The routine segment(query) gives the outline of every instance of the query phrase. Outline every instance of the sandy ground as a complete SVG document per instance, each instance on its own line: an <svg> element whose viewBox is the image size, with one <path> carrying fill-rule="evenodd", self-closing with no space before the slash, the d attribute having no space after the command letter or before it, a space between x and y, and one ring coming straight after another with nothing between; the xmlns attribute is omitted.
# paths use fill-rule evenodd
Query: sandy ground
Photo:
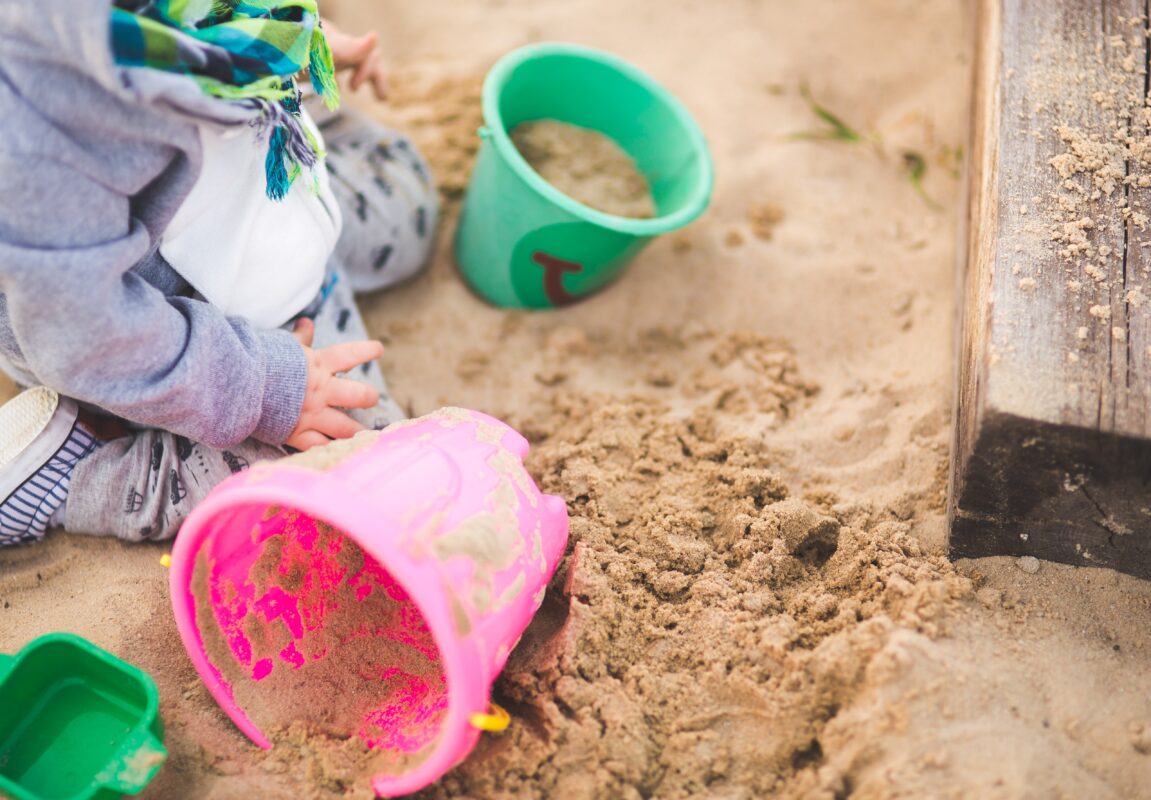
<svg viewBox="0 0 1151 800"><path fill-rule="evenodd" d="M953 351L954 265L960 181L951 168L966 135L972 12L958 0L656 2L456 0L380 6L340 0L334 14L349 29L378 26L396 75L391 107L363 106L411 131L440 174L449 210L431 272L397 291L364 301L371 328L389 347L383 363L398 399L416 415L449 403L483 409L520 427L534 443L528 465L545 489L569 500L573 541L540 617L495 688L515 719L508 733L488 739L424 797L980 797L1151 797L1151 585L1109 572L991 559L950 565L942 556ZM566 310L526 315L488 308L465 289L454 271L449 244L478 119L476 86L486 67L514 46L547 38L579 41L623 54L669 86L697 116L712 145L719 177L712 209L686 232L656 241L609 292ZM160 688L172 759L144 796L154 798L337 797L342 791L306 753L264 755L246 742L211 704L174 636L160 556L166 548L55 534L43 545L0 553L0 653L50 630L74 630L151 672ZM791 134L821 128L798 90L805 83L819 102L880 143L796 140ZM904 151L924 156L926 201L909 181ZM368 796L361 782L345 796Z"/></svg>

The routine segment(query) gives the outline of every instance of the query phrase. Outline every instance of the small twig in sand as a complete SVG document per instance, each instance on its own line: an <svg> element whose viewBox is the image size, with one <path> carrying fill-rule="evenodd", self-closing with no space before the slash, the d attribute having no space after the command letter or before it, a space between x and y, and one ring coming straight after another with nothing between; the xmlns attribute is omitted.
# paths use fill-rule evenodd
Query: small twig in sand
<svg viewBox="0 0 1151 800"><path fill-rule="evenodd" d="M789 138L799 140L834 140L855 143L867 141L865 137L845 123L841 118L816 102L806 84L801 84L800 93L812 111L830 127L820 131L808 131L791 134Z"/></svg>
<svg viewBox="0 0 1151 800"><path fill-rule="evenodd" d="M844 142L850 144L870 143L880 158L886 160L887 156L880 133L876 131L863 134L851 127L839 116L817 102L806 84L800 84L800 93L811 111L828 126L821 130L797 132L787 137L793 140L820 140ZM941 211L944 207L927 194L923 181L927 170L927 161L922 154L913 150L901 150L900 154L905 175L915 191L932 210ZM962 160L962 148L944 147L939 156L939 163L957 178Z"/></svg>
<svg viewBox="0 0 1151 800"><path fill-rule="evenodd" d="M917 152L908 150L902 153L903 162L909 181L915 190L929 207L937 211L942 210L942 206L931 198L927 193L922 183L927 167L924 157Z"/></svg>

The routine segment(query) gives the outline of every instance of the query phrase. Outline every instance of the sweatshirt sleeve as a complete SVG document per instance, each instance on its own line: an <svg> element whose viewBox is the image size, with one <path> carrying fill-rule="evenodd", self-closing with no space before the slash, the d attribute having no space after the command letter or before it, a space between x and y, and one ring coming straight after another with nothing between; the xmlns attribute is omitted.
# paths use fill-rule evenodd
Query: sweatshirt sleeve
<svg viewBox="0 0 1151 800"><path fill-rule="evenodd" d="M10 324L31 371L54 390L142 425L166 430L215 447L229 447L251 436L270 444L282 444L298 422L306 387L307 369L304 351L287 331L257 329L243 319L226 317L209 304L189 298L169 297L129 270L150 252L153 237L132 214L131 197L64 159L0 148L0 290L5 296Z"/></svg>

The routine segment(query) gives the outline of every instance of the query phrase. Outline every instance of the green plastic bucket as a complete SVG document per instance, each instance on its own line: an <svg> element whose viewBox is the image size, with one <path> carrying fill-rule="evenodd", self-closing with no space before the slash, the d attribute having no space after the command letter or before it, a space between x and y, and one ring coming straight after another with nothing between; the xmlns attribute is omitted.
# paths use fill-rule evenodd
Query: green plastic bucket
<svg viewBox="0 0 1151 800"><path fill-rule="evenodd" d="M149 675L75 635L54 632L34 640L13 656L0 654L0 796L17 800L106 800L140 792L149 782L166 758L157 690Z"/></svg>
<svg viewBox="0 0 1151 800"><path fill-rule="evenodd" d="M591 294L616 278L632 258L654 237L681 228L702 213L709 201L714 181L712 162L704 137L689 113L667 90L637 68L610 54L573 44L548 43L523 47L501 58L484 80L482 141L464 203L455 245L456 259L463 276L478 294L499 306L541 308L564 305ZM516 149L508 133L522 122L550 119L595 130L614 140L634 161L651 186L657 216L649 219L624 218L597 211L563 194L534 171Z"/></svg>

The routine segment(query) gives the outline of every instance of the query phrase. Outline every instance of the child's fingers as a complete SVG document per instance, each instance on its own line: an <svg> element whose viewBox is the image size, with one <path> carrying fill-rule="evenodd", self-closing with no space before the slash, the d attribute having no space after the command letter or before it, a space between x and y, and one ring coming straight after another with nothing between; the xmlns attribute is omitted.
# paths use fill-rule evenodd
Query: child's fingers
<svg viewBox="0 0 1151 800"><path fill-rule="evenodd" d="M378 34L373 31L356 39L348 37L344 43L340 53L333 52L333 62L337 69L356 66L360 64L374 52L378 41Z"/></svg>
<svg viewBox="0 0 1151 800"><path fill-rule="evenodd" d="M364 363L372 361L380 357L384 351L383 346L380 342L371 340L362 340L332 345L317 351L317 357L320 364L326 369L333 373L345 372Z"/></svg>
<svg viewBox="0 0 1151 800"><path fill-rule="evenodd" d="M302 317L296 323L293 329L293 334L304 347L311 347L313 342L315 329L314 323L310 318Z"/></svg>
<svg viewBox="0 0 1151 800"><path fill-rule="evenodd" d="M382 65L374 70L370 79L373 86L373 91L377 99L382 101L387 99L390 93L390 81L387 73Z"/></svg>
<svg viewBox="0 0 1151 800"><path fill-rule="evenodd" d="M379 400L379 391L369 385L358 381L347 379L335 379L328 383L325 389L325 400L328 405L343 408L369 408L375 405Z"/></svg>
<svg viewBox="0 0 1151 800"><path fill-rule="evenodd" d="M311 430L306 430L292 436L284 443L288 446L300 451L304 451L316 446L321 446L326 444L332 440L317 431Z"/></svg>
<svg viewBox="0 0 1151 800"><path fill-rule="evenodd" d="M345 413L333 408L326 408L315 413L309 421L310 426L317 431L333 439L342 439L349 438L365 428Z"/></svg>
<svg viewBox="0 0 1151 800"><path fill-rule="evenodd" d="M378 50L374 48L369 52L363 58L359 63L351 79L350 84L353 91L359 88L366 80L371 79L375 83L375 77L377 72L381 71L379 62L380 58L380 54Z"/></svg>

